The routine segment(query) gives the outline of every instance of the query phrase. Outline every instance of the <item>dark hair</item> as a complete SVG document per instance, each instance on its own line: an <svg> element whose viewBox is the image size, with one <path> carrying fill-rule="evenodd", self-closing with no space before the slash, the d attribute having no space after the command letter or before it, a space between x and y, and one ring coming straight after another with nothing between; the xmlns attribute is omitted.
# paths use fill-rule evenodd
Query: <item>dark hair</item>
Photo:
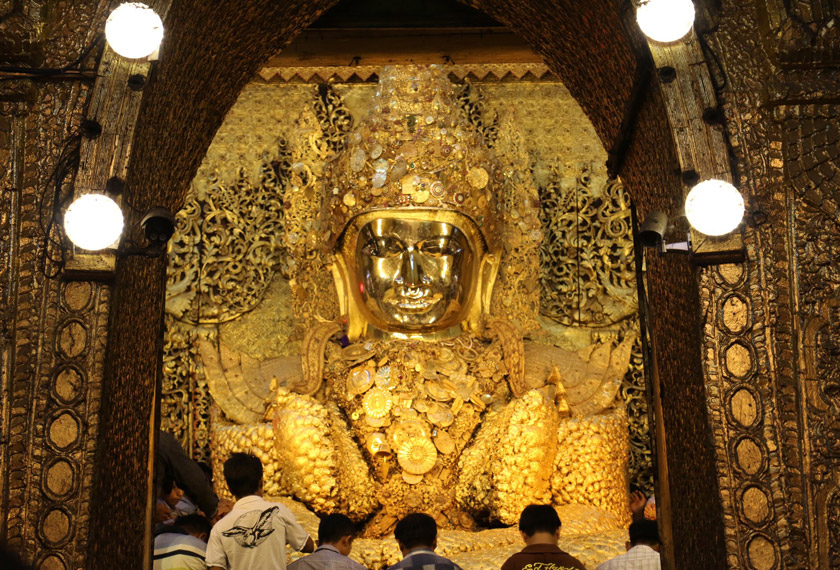
<svg viewBox="0 0 840 570"><path fill-rule="evenodd" d="M318 530L318 536L319 544L332 544L337 542L346 536L354 536L356 533L356 527L352 520L343 514L335 513L328 515L321 519Z"/></svg>
<svg viewBox="0 0 840 570"><path fill-rule="evenodd" d="M174 478L168 474L164 474L161 480L160 485L160 494L159 496L163 497L170 494L173 490L176 484Z"/></svg>
<svg viewBox="0 0 840 570"><path fill-rule="evenodd" d="M172 525L173 527L182 529L188 532L196 534L210 534L212 527L212 523L207 517L197 514L191 514L176 518Z"/></svg>
<svg viewBox="0 0 840 570"><path fill-rule="evenodd" d="M437 526L435 521L431 516L421 513L413 513L405 516L397 523L394 533L396 540L404 547L409 549L421 546L430 547L435 543L437 535Z"/></svg>
<svg viewBox="0 0 840 570"><path fill-rule="evenodd" d="M644 544L653 546L654 545L660 544L660 540L657 522L650 520L641 520L631 524L629 528L629 538L632 545Z"/></svg>
<svg viewBox="0 0 840 570"><path fill-rule="evenodd" d="M519 529L529 537L533 536L536 532L547 532L553 535L561 526L561 522L554 508L550 505L542 505L530 504L522 512L520 516Z"/></svg>
<svg viewBox="0 0 840 570"><path fill-rule="evenodd" d="M237 498L255 494L259 489L263 474L263 468L259 459L255 455L244 453L234 453L230 457L224 464L223 473L230 492Z"/></svg>

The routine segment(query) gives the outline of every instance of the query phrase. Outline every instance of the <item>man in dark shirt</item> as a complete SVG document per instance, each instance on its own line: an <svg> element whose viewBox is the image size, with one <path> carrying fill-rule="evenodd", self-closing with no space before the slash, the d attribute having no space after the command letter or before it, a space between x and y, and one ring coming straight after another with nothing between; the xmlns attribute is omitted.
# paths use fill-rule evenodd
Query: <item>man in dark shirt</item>
<svg viewBox="0 0 840 570"><path fill-rule="evenodd" d="M435 521L431 516L421 513L413 513L405 516L396 525L394 534L404 559L392 566L387 570L462 570L459 566L448 559L438 555L434 551L437 545L437 526Z"/></svg>
<svg viewBox="0 0 840 570"><path fill-rule="evenodd" d="M558 546L561 522L554 508L549 505L529 505L522 512L519 523L519 529L526 546L523 550L510 557L502 566L502 570L586 570L584 565L578 560L562 550Z"/></svg>
<svg viewBox="0 0 840 570"><path fill-rule="evenodd" d="M156 485L159 491L162 482L167 478L175 481L179 488L183 490L205 515L211 519L217 515L219 500L213 489L199 465L186 454L177 439L167 432L159 431L157 455Z"/></svg>

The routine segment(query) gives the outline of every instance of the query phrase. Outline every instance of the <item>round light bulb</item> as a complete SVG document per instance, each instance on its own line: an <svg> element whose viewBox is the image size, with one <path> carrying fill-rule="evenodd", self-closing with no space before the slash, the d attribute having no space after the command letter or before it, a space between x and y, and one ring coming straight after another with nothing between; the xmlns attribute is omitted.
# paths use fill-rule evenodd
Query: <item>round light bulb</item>
<svg viewBox="0 0 840 570"><path fill-rule="evenodd" d="M690 30L693 24L695 16L695 9L691 0L645 0L637 9L637 21L640 28L647 37L655 41L665 43L674 42L684 37Z"/></svg>
<svg viewBox="0 0 840 570"><path fill-rule="evenodd" d="M693 187L686 198L685 205L685 212L689 222L694 229L709 236L717 236L726 234L734 230L740 223L744 215L745 207L742 195L732 184L721 180L711 179L702 182Z"/></svg>
<svg viewBox="0 0 840 570"><path fill-rule="evenodd" d="M145 4L133 2L125 2L112 11L105 24L105 33L108 44L117 53L126 58L134 59L147 57L157 50L163 38L163 25L159 16Z"/></svg>
<svg viewBox="0 0 840 570"><path fill-rule="evenodd" d="M106 248L115 243L119 238L123 228L123 216L120 207L110 197L100 194L86 194L75 200L66 211L64 217L64 228L68 237L76 246L88 250L98 250Z"/></svg>

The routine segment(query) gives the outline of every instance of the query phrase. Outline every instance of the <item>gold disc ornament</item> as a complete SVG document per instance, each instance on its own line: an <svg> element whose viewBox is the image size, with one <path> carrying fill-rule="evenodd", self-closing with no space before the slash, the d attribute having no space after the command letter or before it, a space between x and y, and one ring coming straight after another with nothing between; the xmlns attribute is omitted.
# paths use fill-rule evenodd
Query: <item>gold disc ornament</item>
<svg viewBox="0 0 840 570"><path fill-rule="evenodd" d="M405 443L415 439L424 439L429 437L429 431L424 422L417 420L408 420L398 422L391 431L391 439L394 448L399 448Z"/></svg>
<svg viewBox="0 0 840 570"><path fill-rule="evenodd" d="M402 469L411 474L418 475L423 475L433 468L437 459L437 451L434 444L428 439L418 437L409 439L401 444L397 452L397 458Z"/></svg>
<svg viewBox="0 0 840 570"><path fill-rule="evenodd" d="M369 368L363 367L365 368L357 368L351 371L348 377L347 386L348 393L353 396L365 393L368 389L372 387L374 382L373 376Z"/></svg>
<svg viewBox="0 0 840 570"><path fill-rule="evenodd" d="M385 417L391 410L393 403L392 397L389 391L379 388L373 388L367 392L363 400L363 406L365 411L368 416L376 419Z"/></svg>
<svg viewBox="0 0 840 570"><path fill-rule="evenodd" d="M489 176L486 170L482 167L472 167L467 174L467 180L471 186L477 189L482 189L489 183Z"/></svg>
<svg viewBox="0 0 840 570"><path fill-rule="evenodd" d="M401 473L403 480L407 483L411 485L415 485L419 483L423 480L423 475L417 475L409 473L403 470Z"/></svg>
<svg viewBox="0 0 840 570"><path fill-rule="evenodd" d="M440 430L436 430L437 432L434 441L435 445L440 452L444 454L449 454L455 451L455 443L453 439L446 431Z"/></svg>

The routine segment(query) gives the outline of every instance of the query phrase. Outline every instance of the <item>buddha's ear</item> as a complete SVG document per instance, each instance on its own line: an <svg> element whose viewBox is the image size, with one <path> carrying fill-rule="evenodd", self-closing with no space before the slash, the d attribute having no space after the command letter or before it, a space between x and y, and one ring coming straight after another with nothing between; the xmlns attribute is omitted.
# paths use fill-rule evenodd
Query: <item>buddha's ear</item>
<svg viewBox="0 0 840 570"><path fill-rule="evenodd" d="M340 251L334 254L331 268L336 289L340 314L347 319L347 336L350 341L354 341L363 336L366 330L367 324L359 310L356 300L352 293L352 276L343 253Z"/></svg>
<svg viewBox="0 0 840 570"><path fill-rule="evenodd" d="M472 332L479 333L482 322L482 317L490 313L490 309L493 289L498 271L500 256L500 251L487 253L482 256L477 275L478 279L475 295L472 301L467 320L468 327Z"/></svg>

